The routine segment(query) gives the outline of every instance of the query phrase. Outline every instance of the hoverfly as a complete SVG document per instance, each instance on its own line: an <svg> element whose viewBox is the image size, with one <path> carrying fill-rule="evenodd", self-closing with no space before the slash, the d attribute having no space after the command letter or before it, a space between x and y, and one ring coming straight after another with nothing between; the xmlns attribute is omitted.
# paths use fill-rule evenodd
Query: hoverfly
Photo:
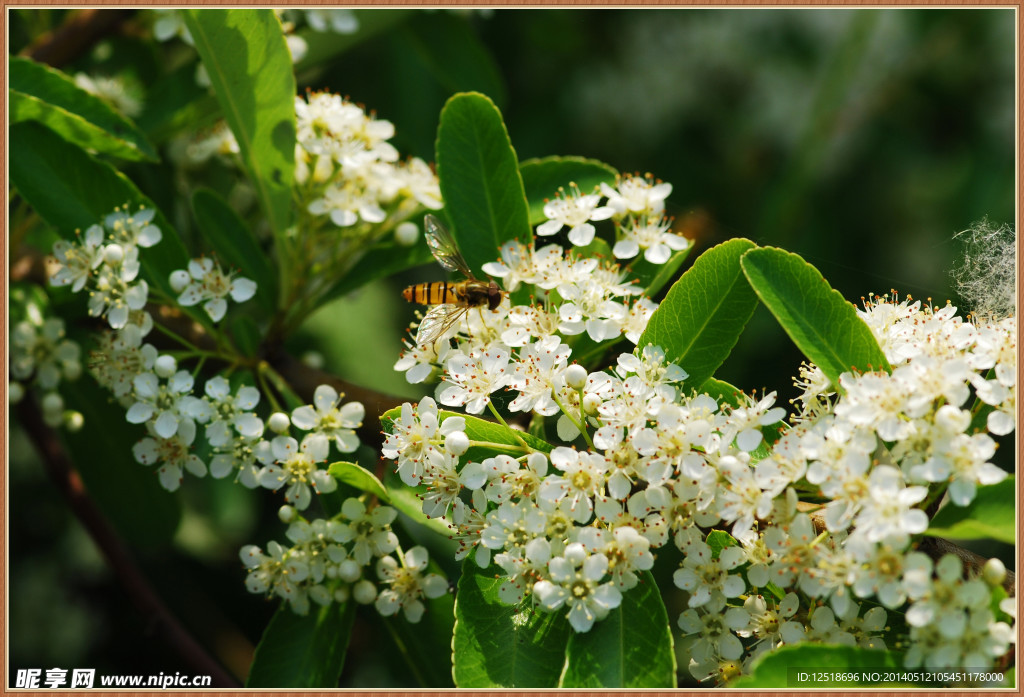
<svg viewBox="0 0 1024 697"><path fill-rule="evenodd" d="M434 306L428 311L419 325L416 337L416 346L425 346L433 343L465 315L470 309L486 307L493 311L499 306L505 294L494 281L483 281L476 279L458 250L452 237L437 217L427 213L424 221L425 237L434 257L445 270L461 274L466 280L454 282L445 281L422 283L407 287L402 294L404 299L410 302Z"/></svg>

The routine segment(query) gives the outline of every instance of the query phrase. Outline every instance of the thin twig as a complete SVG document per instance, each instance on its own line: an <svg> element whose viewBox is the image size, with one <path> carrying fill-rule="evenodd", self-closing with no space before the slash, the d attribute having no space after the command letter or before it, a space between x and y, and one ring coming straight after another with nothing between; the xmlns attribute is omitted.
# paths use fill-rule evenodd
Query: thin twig
<svg viewBox="0 0 1024 697"><path fill-rule="evenodd" d="M212 658L208 653L179 622L152 588L131 557L127 547L90 497L56 434L44 422L38 407L29 395L16 410L30 439L42 457L46 471L57 488L66 499L70 508L99 548L129 597L145 620L145 625L152 628L197 674L210 676L213 687L237 687L241 684Z"/></svg>

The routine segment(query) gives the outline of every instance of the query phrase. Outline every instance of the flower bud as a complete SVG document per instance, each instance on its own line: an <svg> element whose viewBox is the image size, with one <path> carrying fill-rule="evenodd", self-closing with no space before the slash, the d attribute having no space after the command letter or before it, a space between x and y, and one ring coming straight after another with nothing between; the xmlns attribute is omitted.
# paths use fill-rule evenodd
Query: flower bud
<svg viewBox="0 0 1024 697"><path fill-rule="evenodd" d="M281 522L287 524L295 520L296 512L295 508L286 504L280 507L278 511L278 517Z"/></svg>
<svg viewBox="0 0 1024 697"><path fill-rule="evenodd" d="M597 394L589 393L584 395L582 402L583 412L589 415L593 415L597 413L597 408L604 402Z"/></svg>
<svg viewBox="0 0 1024 697"><path fill-rule="evenodd" d="M998 558L991 558L984 563L982 571L982 578L988 585L993 587L1001 585L1006 577L1006 569L1004 564Z"/></svg>
<svg viewBox="0 0 1024 697"><path fill-rule="evenodd" d="M288 414L281 412L275 412L268 418L267 425L270 430L278 434L283 434L287 432L290 426L290 420Z"/></svg>
<svg viewBox="0 0 1024 697"><path fill-rule="evenodd" d="M10 404L16 404L23 399L25 391L21 383L13 381L9 383L8 392L8 399Z"/></svg>
<svg viewBox="0 0 1024 697"><path fill-rule="evenodd" d="M446 436L445 441L445 448L453 455L457 457L465 453L469 447L469 439L465 432L461 431L454 431Z"/></svg>
<svg viewBox="0 0 1024 697"><path fill-rule="evenodd" d="M315 369L322 369L324 366L324 355L316 351L307 351L300 358L301 362L307 367Z"/></svg>
<svg viewBox="0 0 1024 697"><path fill-rule="evenodd" d="M334 600L339 603L343 603L347 602L350 596L350 587L342 585L337 587L334 591Z"/></svg>
<svg viewBox="0 0 1024 697"><path fill-rule="evenodd" d="M361 568L358 563L351 559L345 559L338 566L338 576L344 581L351 583L357 581L361 575Z"/></svg>
<svg viewBox="0 0 1024 697"><path fill-rule="evenodd" d="M564 372L564 376L566 383L571 389L580 390L584 387L588 374L586 370L583 366L574 363L568 366Z"/></svg>
<svg viewBox="0 0 1024 697"><path fill-rule="evenodd" d="M55 392L50 392L43 397L41 405L44 416L52 417L55 415L62 417L64 408L64 402L60 394Z"/></svg>
<svg viewBox="0 0 1024 697"><path fill-rule="evenodd" d="M173 356L166 354L159 356L156 360L154 366L154 371L160 378L169 378L176 372L177 366L176 360Z"/></svg>
<svg viewBox="0 0 1024 697"><path fill-rule="evenodd" d="M114 265L123 261L125 255L123 247L118 244L108 244L104 250L104 261L108 264Z"/></svg>
<svg viewBox="0 0 1024 697"><path fill-rule="evenodd" d="M69 410L63 414L64 427L71 433L77 433L84 425L84 418L81 412Z"/></svg>
<svg viewBox="0 0 1024 697"><path fill-rule="evenodd" d="M419 230L416 224L409 221L407 221L398 225L395 229L395 241L402 246L411 246L415 244L419 236Z"/></svg>
<svg viewBox="0 0 1024 697"><path fill-rule="evenodd" d="M169 281L172 290L177 293L181 293L190 282L191 278L188 272L184 270L176 270L170 274Z"/></svg>
<svg viewBox="0 0 1024 697"><path fill-rule="evenodd" d="M377 593L377 588L371 581L364 579L354 585L352 591L352 595L356 602L366 605L371 603L376 599Z"/></svg>

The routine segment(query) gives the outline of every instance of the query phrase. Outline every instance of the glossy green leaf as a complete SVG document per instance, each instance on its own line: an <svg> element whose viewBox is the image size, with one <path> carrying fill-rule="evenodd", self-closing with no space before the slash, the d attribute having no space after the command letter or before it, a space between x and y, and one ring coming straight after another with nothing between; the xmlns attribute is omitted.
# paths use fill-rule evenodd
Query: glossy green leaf
<svg viewBox="0 0 1024 697"><path fill-rule="evenodd" d="M438 415L439 423L443 423L446 419L454 417L464 418L465 424L465 431L471 442L471 447L461 459L462 462L477 461L502 453L516 455L524 454L523 442L535 450L550 452L553 446L546 442L527 433L513 430L500 424L470 415L447 411L439 410ZM381 416L381 421L385 431L390 433L394 422L401 416L401 407L395 407Z"/></svg>
<svg viewBox="0 0 1024 697"><path fill-rule="evenodd" d="M672 632L667 613L655 580L649 571L640 573L640 584L623 594L621 605L610 612L606 618L595 623L589 632L571 634L567 652L567 663L559 686L568 688L611 689L643 688L648 689L671 689L676 687L676 664Z"/></svg>
<svg viewBox="0 0 1024 697"><path fill-rule="evenodd" d="M713 554L713 558L718 558L722 550L728 547L736 546L740 543L727 532L719 530L712 530L706 538L706 542L711 549Z"/></svg>
<svg viewBox="0 0 1024 697"><path fill-rule="evenodd" d="M513 149L500 112L490 99L479 93L461 93L449 99L441 113L436 146L437 170L442 194L454 237L471 270L482 278L482 264L499 259L499 248L504 242L516 239L528 245L532 240L528 209L516 154Z"/></svg>
<svg viewBox="0 0 1024 697"><path fill-rule="evenodd" d="M9 123L33 120L44 124L67 140L83 148L129 160L144 161L157 161L157 154L144 135L132 122L122 116L104 101L77 86L72 79L60 71L22 57L11 56L9 64Z"/></svg>
<svg viewBox="0 0 1024 697"><path fill-rule="evenodd" d="M80 411L85 417L85 427L75 433L64 432L64 442L89 494L124 538L141 550L168 545L179 525L182 514L180 496L164 489L158 479L156 469L138 464L132 453L132 446L147 435L144 427L126 422L124 409L87 374L77 380L60 384L67 408Z"/></svg>
<svg viewBox="0 0 1024 697"><path fill-rule="evenodd" d="M571 630L563 613L543 613L533 609L529 600L517 606L506 605L499 600L498 589L506 578L502 569L495 565L483 570L470 559L464 562L456 599L453 650L455 683L461 688L556 688L565 660L566 646Z"/></svg>
<svg viewBox="0 0 1024 697"><path fill-rule="evenodd" d="M136 210L141 206L155 209L154 204L137 189L132 182L110 165L95 158L41 124L29 121L11 125L9 130L11 154L9 163L11 180L18 191L42 218L57 228L65 238L73 239L73 232L101 222L106 215L127 204L130 210ZM186 268L189 257L181 239L158 210L154 222L163 232L162 240L153 248L140 250L141 275L149 283L174 296L168 278L173 270Z"/></svg>
<svg viewBox="0 0 1024 697"><path fill-rule="evenodd" d="M574 182L584 194L590 193L602 182L614 184L618 175L617 171L610 166L597 160L571 156L561 157L551 157L530 159L520 163L520 170L529 207L530 226L535 226L546 220L542 210L546 201L554 198L560 187L568 188Z"/></svg>
<svg viewBox="0 0 1024 697"><path fill-rule="evenodd" d="M977 487L975 499L968 505L963 507L948 503L937 512L924 534L931 536L958 539L992 539L1009 544L1014 544L1016 540L1015 507L1016 484L1014 476L1009 476L998 484Z"/></svg>
<svg viewBox="0 0 1024 697"><path fill-rule="evenodd" d="M296 615L287 603L282 603L268 625L256 650L246 683L247 688L313 688L332 689L337 687L345 659L355 615L355 604L351 601L343 604L333 603L323 607L312 604L309 613L304 616Z"/></svg>
<svg viewBox="0 0 1024 697"><path fill-rule="evenodd" d="M273 311L276 305L277 291L277 277L270 259L251 230L220 195L210 189L200 189L193 194L192 205L199 230L207 243L206 250L214 252L220 261L239 270L240 275L257 283L256 301L267 311Z"/></svg>
<svg viewBox="0 0 1024 697"><path fill-rule="evenodd" d="M839 375L852 369L860 372L891 369L869 327L858 317L855 307L830 286L817 269L795 254L776 248L758 248L744 255L740 265L751 286L793 341L809 360L818 365L834 385L838 386Z"/></svg>
<svg viewBox="0 0 1024 697"><path fill-rule="evenodd" d="M693 244L686 249L675 251L669 259L663 264L653 264L640 257L632 263L632 274L636 279L639 286L645 289L645 296L654 297L675 274L693 249Z"/></svg>
<svg viewBox="0 0 1024 697"><path fill-rule="evenodd" d="M447 12L419 13L406 25L407 31L404 35L431 73L445 89L452 93L474 91L485 94L499 107L505 104L505 87L498 67L488 49L479 39L467 19Z"/></svg>
<svg viewBox="0 0 1024 697"><path fill-rule="evenodd" d="M182 12L229 126L238 142L241 158L273 230L280 235L288 226L291 218L291 188L294 176L294 154L296 130L294 103L296 88L290 51L286 45L279 20L270 9L190 9Z"/></svg>
<svg viewBox="0 0 1024 697"><path fill-rule="evenodd" d="M720 404L724 403L734 407L739 406L740 400L741 390L727 382L713 378L710 378L696 390L698 394L707 394L712 397Z"/></svg>
<svg viewBox="0 0 1024 697"><path fill-rule="evenodd" d="M728 687L737 689L848 688L856 686L865 687L882 687L878 682L871 683L843 680L843 673L867 673L891 671L896 672L902 668L902 656L896 652L857 648L846 646L807 643L781 647L772 651L764 652L753 664L752 673L729 683ZM801 673L809 677L801 679Z"/></svg>
<svg viewBox="0 0 1024 697"><path fill-rule="evenodd" d="M682 389L698 388L708 380L727 358L756 308L757 299L740 269L740 257L756 245L748 240L737 238L713 247L702 254L688 271L677 280L651 318L637 346L658 345L665 350L668 360L682 367L688 374Z"/></svg>
<svg viewBox="0 0 1024 697"><path fill-rule="evenodd" d="M335 462L329 466L328 473L335 478L360 490L374 495L385 503L391 503L388 494L383 484L375 475L357 464L348 462Z"/></svg>

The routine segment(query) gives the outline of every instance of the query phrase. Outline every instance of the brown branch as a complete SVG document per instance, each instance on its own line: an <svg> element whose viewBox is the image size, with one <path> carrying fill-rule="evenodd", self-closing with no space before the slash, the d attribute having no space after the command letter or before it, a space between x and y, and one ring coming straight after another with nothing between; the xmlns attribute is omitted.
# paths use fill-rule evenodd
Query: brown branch
<svg viewBox="0 0 1024 697"><path fill-rule="evenodd" d="M42 457L45 468L50 478L67 501L70 508L99 548L129 597L145 620L145 624L150 627L198 674L211 676L213 687L239 687L239 682L217 663L178 621L155 592L132 559L128 549L90 497L55 432L44 423L40 410L31 397L27 394L17 411L30 439Z"/></svg>
<svg viewBox="0 0 1024 697"><path fill-rule="evenodd" d="M86 52L106 35L111 33L123 22L133 14L135 10L113 9L82 9L69 12L63 24L56 29L40 35L31 44L21 51L21 55L55 67L63 66Z"/></svg>

